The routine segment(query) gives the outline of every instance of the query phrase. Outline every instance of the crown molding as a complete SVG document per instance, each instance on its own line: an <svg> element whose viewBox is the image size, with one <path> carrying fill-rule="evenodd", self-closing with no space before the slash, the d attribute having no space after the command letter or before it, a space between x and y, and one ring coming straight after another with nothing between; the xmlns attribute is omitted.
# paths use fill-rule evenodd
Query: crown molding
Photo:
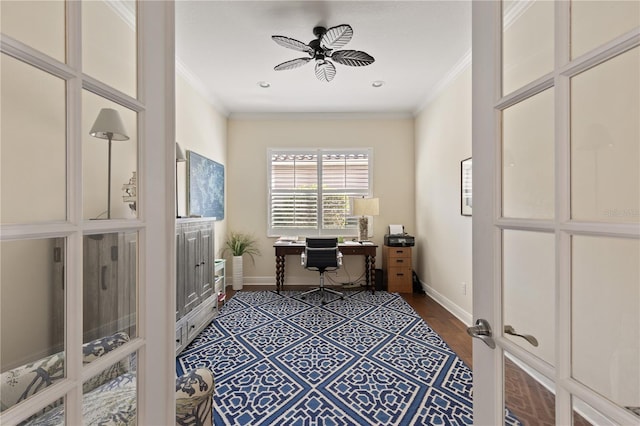
<svg viewBox="0 0 640 426"><path fill-rule="evenodd" d="M414 117L418 115L441 93L451 84L455 81L457 77L469 67L472 65L472 52L470 48L465 54L449 71L444 78L440 80L437 84L430 89L426 95L424 100L421 104L414 112Z"/></svg>
<svg viewBox="0 0 640 426"><path fill-rule="evenodd" d="M414 116L418 115L468 67L472 65L472 52L470 48L465 54L452 68L443 79L438 82L434 87L429 90L425 97L424 102L414 111ZM533 4L535 0L520 0L522 1L513 2L511 6L504 15L503 24L505 30L511 27Z"/></svg>
<svg viewBox="0 0 640 426"><path fill-rule="evenodd" d="M294 113L290 112L276 113L263 113L259 112L249 113L242 112L240 113L231 113L227 118L240 121L245 120L253 120L276 121L281 120L294 121L315 120L319 121L324 120L390 120L413 119L414 115L410 112L378 112L364 113L360 112L354 113Z"/></svg>
<svg viewBox="0 0 640 426"><path fill-rule="evenodd" d="M206 85L191 72L176 55L175 62L176 73L179 75L202 96L205 98L208 103L222 115L228 118L229 116L229 111L223 107L213 94L207 89Z"/></svg>

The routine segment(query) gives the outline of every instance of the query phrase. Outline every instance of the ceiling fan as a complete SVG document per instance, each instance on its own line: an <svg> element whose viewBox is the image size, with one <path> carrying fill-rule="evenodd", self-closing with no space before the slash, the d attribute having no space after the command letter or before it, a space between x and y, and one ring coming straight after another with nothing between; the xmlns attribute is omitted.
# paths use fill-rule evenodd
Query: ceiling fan
<svg viewBox="0 0 640 426"><path fill-rule="evenodd" d="M350 50L335 50L341 48L349 42L354 34L351 26L346 24L328 28L317 26L312 30L316 38L307 44L288 37L277 35L272 36L273 40L281 46L306 53L310 56L298 58L284 62L274 67L275 71L295 69L315 59L315 74L320 81L329 82L335 77L336 69L330 59L340 64L351 66L366 66L372 64L375 60L372 56L362 51Z"/></svg>

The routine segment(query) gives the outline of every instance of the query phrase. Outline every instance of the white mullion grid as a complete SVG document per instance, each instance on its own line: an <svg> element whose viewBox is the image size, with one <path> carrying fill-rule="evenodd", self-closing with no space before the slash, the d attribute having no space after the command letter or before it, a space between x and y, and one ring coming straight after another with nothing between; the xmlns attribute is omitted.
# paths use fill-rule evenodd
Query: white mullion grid
<svg viewBox="0 0 640 426"><path fill-rule="evenodd" d="M586 53L570 61L568 59L562 65L558 67L558 72L566 76L572 77L588 69L598 65L624 52L640 45L640 26L606 43L601 46Z"/></svg>
<svg viewBox="0 0 640 426"><path fill-rule="evenodd" d="M79 53L79 4L70 1L66 6L67 37L65 37L66 49L68 55L67 63L60 62L6 35L2 35L0 46L1 51L27 64L59 78L65 81L66 114L66 203L65 207L66 221L18 225L5 225L1 226L3 240L18 239L51 238L61 237L65 239L66 282L65 301L65 379L29 399L29 404L19 405L1 416L3 424L12 424L27 417L47 405L61 398L65 398L65 415L67 424L78 424L82 423L81 410L81 402L82 394L79 381L81 368L81 332L82 324L77 321L67 321L66 318L82 318L81 305L81 287L82 265L80 259L82 242L81 231L77 226L78 212L81 212L80 178L78 174L81 156L77 151L79 146L77 142L80 108L77 93L79 70L78 63Z"/></svg>
<svg viewBox="0 0 640 426"><path fill-rule="evenodd" d="M110 354L83 369L82 360L82 321L77 319L82 318L82 246L84 233L115 232L130 229L142 229L145 223L140 220L82 221L82 143L81 128L83 88L143 115L144 103L81 73L82 64L81 2L69 1L66 5L66 63L61 62L3 34L0 38L0 50L4 53L66 81L66 138L67 142L66 159L66 221L18 225L0 225L0 240L5 241L15 239L52 238L59 237L65 238L65 268L66 274L65 289L65 379L29 399L29 404L22 404L1 414L2 424L12 424L29 416L34 412L56 400L65 397L65 424L82 424L82 382L124 356L139 350L144 346L144 340L136 339L121 349ZM139 140L144 140L144 129L139 124ZM139 142L138 147L138 162L142 150ZM139 234L138 240L141 246L143 242Z"/></svg>
<svg viewBox="0 0 640 426"><path fill-rule="evenodd" d="M74 385L69 391L65 399L65 424L82 424L82 362L83 298L82 294L83 290L83 238L81 225L83 210L82 204L83 196L82 173L82 80L81 76L82 66L81 2L69 1L66 4L66 41L67 63L75 72L74 78L67 83L67 219L77 230L67 240L65 258L65 302L65 334L66 376Z"/></svg>
<svg viewBox="0 0 640 426"><path fill-rule="evenodd" d="M526 99L530 98L547 89L553 87L554 83L554 73L551 72L539 78L516 90L501 98L496 105L496 109L505 110L509 107L519 103Z"/></svg>
<svg viewBox="0 0 640 426"><path fill-rule="evenodd" d="M555 340L555 419L557 425L572 424L573 410L571 393L564 387L564 379L571 376L571 237L561 230L561 224L569 221L571 196L570 185L570 90L569 81L557 71L570 61L570 2L556 2L554 9L554 83L556 87L554 94L555 121L554 126L554 180L555 200L554 204L555 242Z"/></svg>
<svg viewBox="0 0 640 426"><path fill-rule="evenodd" d="M83 73L83 76L82 84L83 88L101 97L119 104L138 113L144 110L144 104L140 101L97 80ZM141 132L143 126L139 126L138 132ZM140 134L137 139L141 139Z"/></svg>
<svg viewBox="0 0 640 426"><path fill-rule="evenodd" d="M528 99L554 86L553 73L549 73L504 96L498 95L497 100L494 106L496 113L496 131L498 148L495 153L495 182L494 225L496 232L494 245L496 252L494 256L495 260L494 271L494 302L499 309L494 309L494 317L491 322L500 328L493 330L494 338L498 344L496 349L500 349L499 355L498 383L502 390L496 403L501 407L506 407L504 392L504 358L510 354L537 372L552 380L555 373L554 367L541 360L537 357L504 337L502 328L504 311L503 274L504 231L511 230L538 232L553 232L555 228L554 222L549 220L510 218L503 215L503 112L510 107ZM503 69L501 65L497 67L499 78L497 85L501 94ZM500 31L500 51L501 53L503 32ZM501 61L502 54L498 55Z"/></svg>
<svg viewBox="0 0 640 426"><path fill-rule="evenodd" d="M47 72L64 80L68 80L77 76L76 70L66 64L38 51L27 45L4 34L0 34L0 50L5 53L13 57L37 68Z"/></svg>
<svg viewBox="0 0 640 426"><path fill-rule="evenodd" d="M573 60L570 59L570 12L569 5L559 1L556 5L556 29L558 36L556 40L556 128L556 237L558 254L556 262L557 289L556 306L556 361L558 365L556 375L556 424L571 424L574 403L572 394L594 409L621 424L633 424L638 418L623 410L617 405L600 396L593 396L598 393L572 378L572 325L571 300L572 236L577 235L626 238L640 238L640 224L634 223L579 222L571 220L571 91L570 85L572 77L640 45L640 28L634 29L599 47L588 52Z"/></svg>
<svg viewBox="0 0 640 426"><path fill-rule="evenodd" d="M496 127L498 131L499 148L496 153L495 166L496 181L495 186L495 216L494 225L496 229L495 246L498 253L495 254L495 282L494 291L496 295L495 302L500 309L494 310L496 316L492 322L502 327L503 321L504 300L503 289L503 253L504 249L503 240L504 230L516 230L534 232L556 233L556 220L524 219L503 217L503 194L502 190L503 172L503 141L502 126L503 112L508 108L555 86L554 72L552 71L508 94L499 98L494 107L497 112L497 122ZM503 386L504 380L504 357L510 354L536 372L551 380L555 379L557 372L556 368L535 356L525 349L510 341L503 336L503 330L494 330L495 339L501 351L501 359L499 383ZM503 68L499 65L498 70L499 78L498 87L502 90L502 80ZM504 392L499 401L500 406L505 407ZM500 34L500 50L502 45L503 30ZM502 53L498 57L502 60Z"/></svg>

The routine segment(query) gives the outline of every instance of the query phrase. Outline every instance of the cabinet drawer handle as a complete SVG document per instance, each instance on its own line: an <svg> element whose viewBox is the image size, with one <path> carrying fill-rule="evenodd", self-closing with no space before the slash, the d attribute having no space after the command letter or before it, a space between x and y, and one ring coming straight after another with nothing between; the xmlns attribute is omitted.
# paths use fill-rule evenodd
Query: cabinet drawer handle
<svg viewBox="0 0 640 426"><path fill-rule="evenodd" d="M397 273L397 276L404 276L404 274L402 273Z"/></svg>
<svg viewBox="0 0 640 426"><path fill-rule="evenodd" d="M397 259L396 262L399 263L403 263L404 261L404 259Z"/></svg>
<svg viewBox="0 0 640 426"><path fill-rule="evenodd" d="M105 264L101 269L101 286L102 290L107 290L106 275L107 270L107 266Z"/></svg>

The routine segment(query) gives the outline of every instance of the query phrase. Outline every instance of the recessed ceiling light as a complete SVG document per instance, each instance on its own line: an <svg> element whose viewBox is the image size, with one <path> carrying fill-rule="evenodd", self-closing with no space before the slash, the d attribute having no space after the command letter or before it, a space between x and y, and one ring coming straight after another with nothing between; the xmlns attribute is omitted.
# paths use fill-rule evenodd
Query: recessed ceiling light
<svg viewBox="0 0 640 426"><path fill-rule="evenodd" d="M258 81L258 85L262 88L268 88L272 85L268 82L264 81L260 81L259 83Z"/></svg>
<svg viewBox="0 0 640 426"><path fill-rule="evenodd" d="M372 83L372 87L377 88L382 87L385 83L386 82L382 81L377 80L379 81L375 81Z"/></svg>

